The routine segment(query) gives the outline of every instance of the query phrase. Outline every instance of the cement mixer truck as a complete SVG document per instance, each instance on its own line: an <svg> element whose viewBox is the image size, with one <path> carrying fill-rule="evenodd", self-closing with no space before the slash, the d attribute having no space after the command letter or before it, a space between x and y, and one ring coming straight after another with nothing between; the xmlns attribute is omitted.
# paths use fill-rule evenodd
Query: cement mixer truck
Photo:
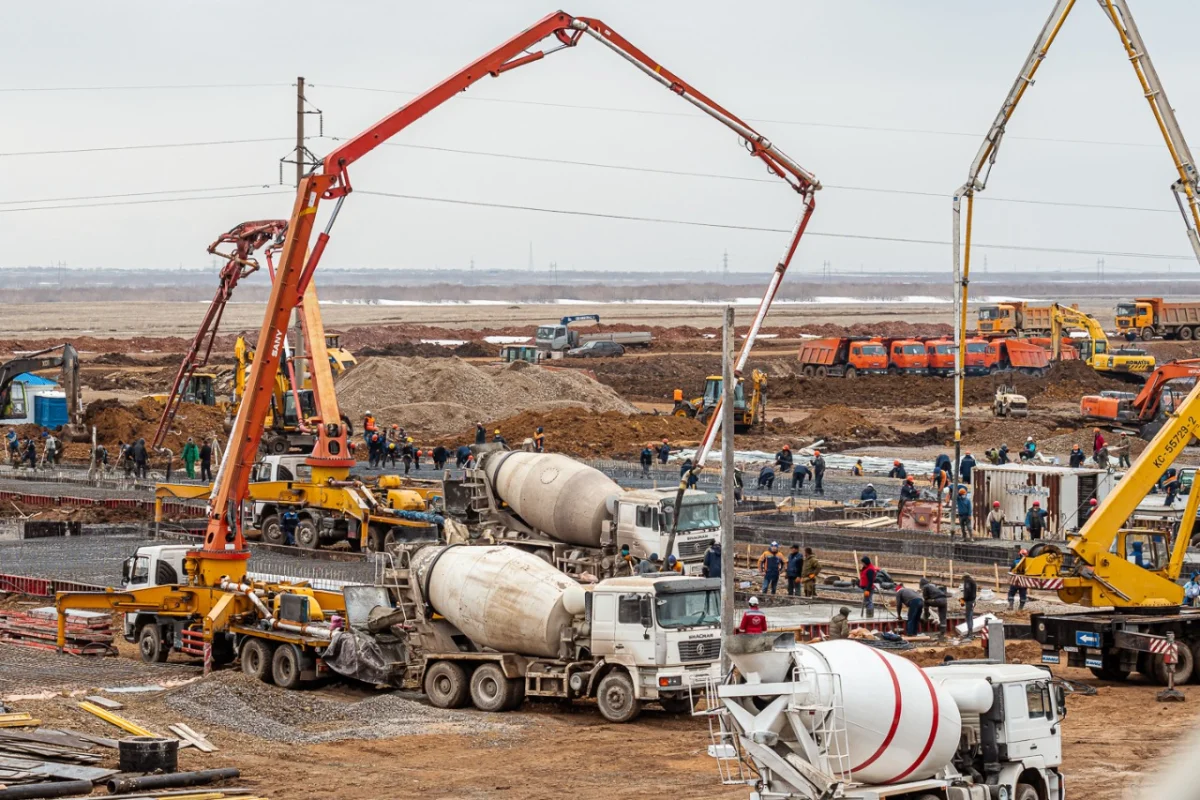
<svg viewBox="0 0 1200 800"><path fill-rule="evenodd" d="M422 689L435 707L457 708L472 704L485 712L515 709L527 696L564 700L595 698L604 719L618 723L632 720L646 703L657 703L673 714L692 710L692 695L720 678L720 580L670 575L613 578L587 589L535 556L512 547L477 545L431 545L414 549L392 548L401 567L391 570L392 586L345 586L348 629L335 635L321 659L334 672L379 684Z"/></svg>
<svg viewBox="0 0 1200 800"><path fill-rule="evenodd" d="M626 490L598 470L563 455L517 451L480 452L476 469L467 469L461 489L469 495L467 520L481 526L483 537L531 552L570 575L613 576L620 573L617 555L623 545L627 545L634 560L657 554L664 560L673 553L682 563L686 575L700 575L705 551L719 537L720 523L717 497L704 491L688 490L683 498L673 545L668 553L674 521L676 488Z"/></svg>
<svg viewBox="0 0 1200 800"><path fill-rule="evenodd" d="M834 797L861 800L1001 800L1064 800L1061 736L1065 691L1043 667L982 661L954 663L923 669L906 659L847 639L800 646L792 638L764 635L735 637L728 644L736 673L718 688L712 713L720 718L710 752L719 762L724 783L755 783L754 797L805 800Z"/></svg>

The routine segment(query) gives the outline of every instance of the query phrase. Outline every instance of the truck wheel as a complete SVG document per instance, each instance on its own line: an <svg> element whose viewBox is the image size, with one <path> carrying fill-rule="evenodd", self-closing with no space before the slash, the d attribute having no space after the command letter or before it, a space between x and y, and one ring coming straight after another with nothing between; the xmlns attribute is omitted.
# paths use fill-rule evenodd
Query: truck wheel
<svg viewBox="0 0 1200 800"><path fill-rule="evenodd" d="M820 379L824 379L827 375L827 370L825 366L817 366L814 370L814 377Z"/></svg>
<svg viewBox="0 0 1200 800"><path fill-rule="evenodd" d="M597 692L597 699L600 712L607 721L614 723L626 723L637 717L641 709L641 703L636 697L633 683L627 673L618 669L608 674L601 680Z"/></svg>
<svg viewBox="0 0 1200 800"><path fill-rule="evenodd" d="M320 539L316 523L310 519L300 520L295 531L295 538L298 546L305 549L314 550L319 547Z"/></svg>
<svg viewBox="0 0 1200 800"><path fill-rule="evenodd" d="M889 366L887 370L887 374L891 376L895 376L899 375L899 369L893 366Z"/></svg>
<svg viewBox="0 0 1200 800"><path fill-rule="evenodd" d="M506 678L500 666L494 663L485 663L476 668L470 679L470 696L475 707L482 711L495 712L510 710L514 707L513 701L518 689L514 686L517 681Z"/></svg>
<svg viewBox="0 0 1200 800"><path fill-rule="evenodd" d="M1175 684L1180 685L1190 681L1194 671L1194 660L1192 650L1183 642L1179 642L1177 648L1179 661L1175 666ZM1165 686L1168 682L1168 667L1162 655L1155 655L1151 662L1151 675L1155 682Z"/></svg>
<svg viewBox="0 0 1200 800"><path fill-rule="evenodd" d="M462 708L468 702L470 688L468 678L462 666L457 663L448 661L438 661L426 670L424 680L424 689L432 705L438 708L449 709Z"/></svg>
<svg viewBox="0 0 1200 800"><path fill-rule="evenodd" d="M660 697L659 703L667 713L676 714L690 714L692 710L691 701L687 696L675 696L673 697Z"/></svg>
<svg viewBox="0 0 1200 800"><path fill-rule="evenodd" d="M165 663L168 659L171 648L169 644L163 641L162 633L158 625L153 622L142 627L138 637L139 652L143 661L147 663Z"/></svg>
<svg viewBox="0 0 1200 800"><path fill-rule="evenodd" d="M1130 671L1121 669L1120 665L1121 661L1121 657L1119 653L1105 653L1102 657L1102 666L1098 668L1092 666L1090 669L1093 675L1102 680L1117 682L1127 681Z"/></svg>
<svg viewBox="0 0 1200 800"><path fill-rule="evenodd" d="M808 378L812 378L814 375L814 367L811 365L807 365L802 368L801 373L804 377Z"/></svg>
<svg viewBox="0 0 1200 800"><path fill-rule="evenodd" d="M269 453L279 455L288 453L289 445L286 437L280 436L276 436L269 439L266 444L266 448Z"/></svg>
<svg viewBox="0 0 1200 800"><path fill-rule="evenodd" d="M243 673L265 683L273 683L272 664L272 646L268 643L259 639L249 638L242 645L240 658Z"/></svg>
<svg viewBox="0 0 1200 800"><path fill-rule="evenodd" d="M1154 331L1152 327L1148 327L1141 329L1140 336L1143 341L1149 341L1153 339L1154 335Z"/></svg>
<svg viewBox="0 0 1200 800"><path fill-rule="evenodd" d="M385 545L385 532L380 528L375 526L371 526L368 531L367 544L367 548L369 552L383 552Z"/></svg>
<svg viewBox="0 0 1200 800"><path fill-rule="evenodd" d="M1181 326L1178 330L1178 338L1181 340L1189 340L1193 339L1193 329L1186 326Z"/></svg>
<svg viewBox="0 0 1200 800"><path fill-rule="evenodd" d="M851 366L846 369L845 374L845 378L850 379L855 379L859 376L856 367Z"/></svg>
<svg viewBox="0 0 1200 800"><path fill-rule="evenodd" d="M1039 800L1039 795L1037 789L1031 785L1030 784L1017 784L1012 800Z"/></svg>
<svg viewBox="0 0 1200 800"><path fill-rule="evenodd" d="M261 530L262 540L266 543L280 545L284 543L284 535L278 514L270 514L263 518L261 525Z"/></svg>
<svg viewBox="0 0 1200 800"><path fill-rule="evenodd" d="M282 688L289 689L299 689L303 683L301 676L302 664L301 655L297 647L291 644L282 644L276 648L271 663L271 673L275 683Z"/></svg>

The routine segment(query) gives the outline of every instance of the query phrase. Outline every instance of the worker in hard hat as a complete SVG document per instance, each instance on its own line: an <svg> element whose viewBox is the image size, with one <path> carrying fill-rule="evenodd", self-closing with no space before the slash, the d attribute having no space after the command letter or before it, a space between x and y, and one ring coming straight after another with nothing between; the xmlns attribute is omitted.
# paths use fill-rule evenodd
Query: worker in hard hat
<svg viewBox="0 0 1200 800"><path fill-rule="evenodd" d="M542 426L538 426L533 437L534 451L538 453L544 452L545 448L545 440L544 429Z"/></svg>
<svg viewBox="0 0 1200 800"><path fill-rule="evenodd" d="M684 572L683 565L674 554L669 554L662 568L661 566L659 572L673 572L681 574Z"/></svg>
<svg viewBox="0 0 1200 800"><path fill-rule="evenodd" d="M474 443L478 445L486 443L486 430L482 422L476 422L475 439Z"/></svg>
<svg viewBox="0 0 1200 800"><path fill-rule="evenodd" d="M905 467L900 460L894 460L893 465L887 476L889 477L903 480L908 477Z"/></svg>
<svg viewBox="0 0 1200 800"><path fill-rule="evenodd" d="M779 577L785 566L785 559L780 555L778 542L772 542L769 548L761 555L758 563L762 578L762 594L769 592L776 595Z"/></svg>
<svg viewBox="0 0 1200 800"><path fill-rule="evenodd" d="M872 483L868 483L860 494L860 499L859 506L872 507L877 506L878 498L877 492Z"/></svg>
<svg viewBox="0 0 1200 800"><path fill-rule="evenodd" d="M779 469L779 473L786 473L792 470L794 459L789 445L785 444L775 457L775 464Z"/></svg>
<svg viewBox="0 0 1200 800"><path fill-rule="evenodd" d="M900 490L898 513L902 512L905 506L908 502L920 499L920 492L916 487L913 478L910 476L905 478Z"/></svg>
<svg viewBox="0 0 1200 800"><path fill-rule="evenodd" d="M671 451L668 439L664 437L658 449L658 456L660 464L664 464L668 463Z"/></svg>
<svg viewBox="0 0 1200 800"><path fill-rule="evenodd" d="M501 434L500 428L496 428L493 432L492 442L507 447L507 443L505 439Z"/></svg>
<svg viewBox="0 0 1200 800"><path fill-rule="evenodd" d="M1098 502L1094 496L1080 509L1078 527L1081 529L1091 517L1097 508Z"/></svg>
<svg viewBox="0 0 1200 800"><path fill-rule="evenodd" d="M1005 514L1001 508L1001 504L998 500L992 502L992 507L986 519L986 526L988 531L993 539L1000 539L1005 521Z"/></svg>
<svg viewBox="0 0 1200 800"><path fill-rule="evenodd" d="M765 616L759 609L759 601L757 597L751 597L748 602L749 608L745 611L741 620L736 630L736 633L747 634L759 634L767 632L767 621Z"/></svg>
<svg viewBox="0 0 1200 800"><path fill-rule="evenodd" d="M1034 500L1030 509L1025 516L1024 526L1031 540L1041 539L1045 528L1046 513L1041 507L1040 501Z"/></svg>
<svg viewBox="0 0 1200 800"><path fill-rule="evenodd" d="M961 532L964 540L970 539L973 526L971 521L972 513L972 504L965 487L960 487L957 494L956 509L960 525Z"/></svg>
<svg viewBox="0 0 1200 800"><path fill-rule="evenodd" d="M811 463L814 480L814 490L816 494L824 495L823 480L826 468L826 461L819 450L813 450L814 457Z"/></svg>
<svg viewBox="0 0 1200 800"><path fill-rule="evenodd" d="M924 600L921 592L915 589L898 584L895 599L898 617L902 610L907 610L905 629L905 634L909 636L915 636L919 633L921 620L924 608Z"/></svg>
<svg viewBox="0 0 1200 800"><path fill-rule="evenodd" d="M658 572L657 564L659 557L657 553L652 553L648 559L643 559L638 563L637 573L639 576L646 575L652 575Z"/></svg>
<svg viewBox="0 0 1200 800"><path fill-rule="evenodd" d="M1013 577L1010 577L1010 583L1007 596L1008 606L1009 611L1014 610L1014 599L1019 596L1020 600L1020 604L1018 610L1024 610L1028 597L1028 590L1026 586L1018 585ZM1013 570L1014 572L1028 554L1028 550L1021 548L1017 557L1013 562Z"/></svg>

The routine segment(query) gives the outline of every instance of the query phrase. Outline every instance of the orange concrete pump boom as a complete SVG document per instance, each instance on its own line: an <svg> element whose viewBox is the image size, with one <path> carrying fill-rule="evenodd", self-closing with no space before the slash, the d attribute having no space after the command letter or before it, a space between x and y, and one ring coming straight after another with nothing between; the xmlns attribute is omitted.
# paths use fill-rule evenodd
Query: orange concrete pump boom
<svg viewBox="0 0 1200 800"><path fill-rule="evenodd" d="M817 179L742 120L695 89L620 36L600 20L575 17L558 10L417 97L329 154L322 165L300 183L267 307L246 392L236 420L215 490L203 547L192 554L201 579L210 585L223 574L239 579L249 554L241 530L240 506L246 498L276 372L279 368L289 316L308 288L344 199L352 190L348 170L353 163L437 107L486 76L495 77L577 44L585 35L605 45L655 81L738 134L747 150L803 197L803 211L771 279L738 362L740 371L813 210ZM316 444L307 462L314 467L350 466L354 462L347 448L346 431L341 419L318 419ZM337 201L325 227L309 250L318 206L323 198ZM706 437L709 447L721 420L719 410L713 414ZM531 49L552 36L557 45L543 50Z"/></svg>

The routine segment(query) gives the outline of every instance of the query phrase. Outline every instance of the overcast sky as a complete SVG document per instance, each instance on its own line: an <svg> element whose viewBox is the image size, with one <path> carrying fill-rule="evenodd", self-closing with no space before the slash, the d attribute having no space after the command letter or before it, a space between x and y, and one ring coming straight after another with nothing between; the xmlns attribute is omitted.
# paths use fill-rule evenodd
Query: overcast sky
<svg viewBox="0 0 1200 800"><path fill-rule="evenodd" d="M305 75L328 136L351 136L426 88L539 19L552 8L536 2L117 2L105 3L20 3L7 6L0 72L4 89L202 84L277 84L239 88L0 92L0 264L174 269L209 265L205 247L220 232L245 219L286 217L292 202L290 166L280 188L278 159L287 153L295 128L294 76ZM597 0L566 11L600 18L689 82L744 118L826 183L794 268L812 275L828 260L834 272L950 269L950 247L818 235L949 241L951 199L1052 3L984 3L977 0L794 0L748 4L698 0L648 3ZM985 196L1128 206L1170 212L1086 209L981 200L976 211L978 243L1176 256L1172 269L1196 270L1171 193L1173 167L1115 32L1095 2L1078 5L1012 123ZM577 48L479 84L392 139L397 144L760 179L768 177L725 128L690 108L586 37ZM372 196L349 196L322 264L329 267L446 267L527 268L531 242L535 267L669 271L718 268L727 249L732 270L770 272L787 234L603 219ZM790 229L799 210L798 198L781 183L671 175L382 146L352 168L355 189L455 200L780 229ZM1186 132L1200 138L1200 106L1193 32L1200 28L1200 3L1133 0L1133 10ZM31 211L25 201L196 189L257 196ZM1097 254L987 250L988 274L1017 267L1094 273ZM180 148L32 155L23 152L248 139L273 141ZM1107 272L1168 265L1136 256L1106 255ZM138 198L59 201L52 205L195 197L195 193ZM330 137L308 142L320 156L336 146Z"/></svg>

